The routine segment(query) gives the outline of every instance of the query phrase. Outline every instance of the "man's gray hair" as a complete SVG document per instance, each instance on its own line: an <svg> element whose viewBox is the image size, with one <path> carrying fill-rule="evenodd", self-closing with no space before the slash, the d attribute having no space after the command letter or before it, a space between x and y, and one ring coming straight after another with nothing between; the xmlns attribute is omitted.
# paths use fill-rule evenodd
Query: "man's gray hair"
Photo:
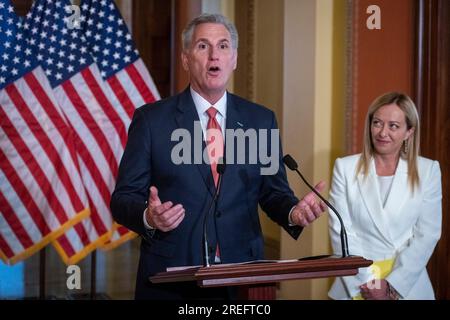
<svg viewBox="0 0 450 320"><path fill-rule="evenodd" d="M212 23L221 24L227 29L230 34L233 49L238 49L238 33L236 28L233 23L232 23L224 16L220 14L209 14L205 13L197 17L190 22L182 32L182 40L183 50L187 50L191 45L194 29L199 25L205 23Z"/></svg>

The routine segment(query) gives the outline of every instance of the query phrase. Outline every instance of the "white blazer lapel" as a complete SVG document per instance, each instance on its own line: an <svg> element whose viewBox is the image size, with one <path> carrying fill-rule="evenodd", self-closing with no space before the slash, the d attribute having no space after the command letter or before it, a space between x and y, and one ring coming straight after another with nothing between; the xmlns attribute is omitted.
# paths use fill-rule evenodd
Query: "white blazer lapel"
<svg viewBox="0 0 450 320"><path fill-rule="evenodd" d="M404 159L400 159L394 177L386 203L384 209L387 215L392 217L398 215L400 212L407 199L411 197L411 193L410 189L408 185L408 170L407 163Z"/></svg>
<svg viewBox="0 0 450 320"><path fill-rule="evenodd" d="M375 164L373 159L370 160L368 176L366 178L363 174L359 173L357 178L360 191L363 201L369 214L380 233L384 237L387 242L392 243L389 230L389 221L385 211L384 211L381 199L380 190L375 168Z"/></svg>

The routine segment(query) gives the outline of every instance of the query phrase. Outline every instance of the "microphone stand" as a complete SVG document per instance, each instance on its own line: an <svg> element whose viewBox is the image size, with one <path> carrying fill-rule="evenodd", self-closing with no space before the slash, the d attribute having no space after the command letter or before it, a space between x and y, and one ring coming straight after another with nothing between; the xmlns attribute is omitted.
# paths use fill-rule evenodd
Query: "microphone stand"
<svg viewBox="0 0 450 320"><path fill-rule="evenodd" d="M210 261L209 248L207 236L207 218L212 207L214 204L217 208L217 201L219 194L222 178L223 174L225 170L225 163L224 158L220 164L221 160L217 165L217 172L219 175L217 186L214 193L213 198L209 207L204 216L203 225L203 248L204 256L203 254L204 262L204 266L206 267L210 267Z"/></svg>
<svg viewBox="0 0 450 320"><path fill-rule="evenodd" d="M338 219L340 223L341 230L340 231L341 244L342 252L342 257L344 258L349 256L347 235L343 221L340 215L334 207L324 198L323 198L321 194L315 190L315 188L310 185L298 169L298 166L295 160L289 155L285 155L283 158L283 161L290 170L298 172L297 173L303 181L321 200L334 212Z"/></svg>

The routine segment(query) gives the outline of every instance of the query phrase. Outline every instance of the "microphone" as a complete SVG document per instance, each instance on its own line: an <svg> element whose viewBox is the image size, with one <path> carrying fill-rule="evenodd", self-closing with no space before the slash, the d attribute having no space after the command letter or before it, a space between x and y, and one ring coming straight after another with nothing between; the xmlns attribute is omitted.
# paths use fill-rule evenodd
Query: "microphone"
<svg viewBox="0 0 450 320"><path fill-rule="evenodd" d="M217 186L214 193L213 198L209 207L204 216L203 225L203 248L204 256L203 254L204 262L204 267L210 267L209 247L208 243L207 234L207 218L211 209L215 204L214 215L217 209L217 201L219 194L223 175L226 167L225 158L220 158L217 166L216 170L219 175Z"/></svg>
<svg viewBox="0 0 450 320"><path fill-rule="evenodd" d="M303 176L298 169L298 165L296 161L288 154L283 157L283 161L288 168L293 171L296 171L303 181L322 201L334 212L338 219L340 223L340 229L341 227L340 233L342 253L343 258L349 256L348 247L347 235L344 224L340 215L335 208L314 189L306 180Z"/></svg>

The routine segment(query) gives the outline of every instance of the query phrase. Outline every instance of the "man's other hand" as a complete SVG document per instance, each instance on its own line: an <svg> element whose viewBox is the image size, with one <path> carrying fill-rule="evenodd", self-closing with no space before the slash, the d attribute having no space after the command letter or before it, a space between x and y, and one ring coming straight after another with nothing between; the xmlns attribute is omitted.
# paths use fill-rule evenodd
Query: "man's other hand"
<svg viewBox="0 0 450 320"><path fill-rule="evenodd" d="M150 189L150 193L148 201L148 209L146 215L147 223L151 226L155 228L164 232L167 232L176 228L181 222L185 216L185 210L181 204L173 205L172 201L169 201L162 203L158 195L158 191L156 187L152 186Z"/></svg>
<svg viewBox="0 0 450 320"><path fill-rule="evenodd" d="M305 227L311 223L319 217L326 210L326 206L316 195L312 190L302 199L298 203L293 210L291 214L291 219L294 224L300 226ZM319 193L324 189L326 185L324 181L320 181L314 188Z"/></svg>

